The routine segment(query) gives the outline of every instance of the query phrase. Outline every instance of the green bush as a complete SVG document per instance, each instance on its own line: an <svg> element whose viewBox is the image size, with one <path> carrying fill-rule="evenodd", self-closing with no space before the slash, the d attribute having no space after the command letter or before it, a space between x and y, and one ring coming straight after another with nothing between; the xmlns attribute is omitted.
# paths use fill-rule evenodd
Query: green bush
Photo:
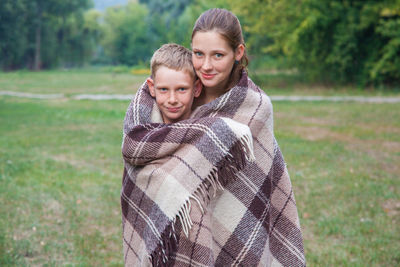
<svg viewBox="0 0 400 267"><path fill-rule="evenodd" d="M353 83L363 86L372 85L376 86L389 85L399 86L400 82L400 0L367 1L337 0L330 1L310 0L297 1L295 6L291 0L267 1L262 7L257 0L250 0L245 4L238 0L235 0L234 11L244 17L244 29L252 36L269 36L272 41L262 44L255 42L250 38L250 46L255 46L261 51L280 57L288 59L289 65L301 71L309 81L327 81L341 84L348 83Z"/></svg>

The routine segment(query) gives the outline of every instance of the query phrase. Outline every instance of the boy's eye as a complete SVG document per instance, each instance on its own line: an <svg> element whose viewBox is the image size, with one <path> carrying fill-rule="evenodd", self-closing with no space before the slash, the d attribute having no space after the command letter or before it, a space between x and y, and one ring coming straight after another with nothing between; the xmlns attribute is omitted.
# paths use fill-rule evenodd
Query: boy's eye
<svg viewBox="0 0 400 267"><path fill-rule="evenodd" d="M164 92L168 90L165 88L159 88L159 91Z"/></svg>
<svg viewBox="0 0 400 267"><path fill-rule="evenodd" d="M179 88L178 90L179 92L183 92L186 91L186 88Z"/></svg>
<svg viewBox="0 0 400 267"><path fill-rule="evenodd" d="M223 56L223 54L219 53L217 53L215 54L216 58L222 58Z"/></svg>

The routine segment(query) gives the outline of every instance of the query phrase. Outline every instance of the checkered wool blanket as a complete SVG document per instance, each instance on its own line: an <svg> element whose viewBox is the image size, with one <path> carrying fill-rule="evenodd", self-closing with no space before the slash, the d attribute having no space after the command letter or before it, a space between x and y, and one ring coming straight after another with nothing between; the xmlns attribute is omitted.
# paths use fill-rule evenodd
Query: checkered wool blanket
<svg viewBox="0 0 400 267"><path fill-rule="evenodd" d="M215 100L196 109L188 120L172 124L163 124L160 113L145 84L140 88L128 108L125 119L122 152L124 159L124 170L121 194L124 260L127 266L305 266L305 261L302 238L296 206L290 180L285 163L273 133L272 105L269 98L244 73L236 86Z"/></svg>

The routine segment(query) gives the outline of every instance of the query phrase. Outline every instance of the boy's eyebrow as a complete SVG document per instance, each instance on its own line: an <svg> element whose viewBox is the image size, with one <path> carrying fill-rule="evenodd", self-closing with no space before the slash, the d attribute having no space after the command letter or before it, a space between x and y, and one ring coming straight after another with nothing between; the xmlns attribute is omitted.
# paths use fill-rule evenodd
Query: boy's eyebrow
<svg viewBox="0 0 400 267"><path fill-rule="evenodd" d="M189 83L179 83L175 86L180 87L189 87L193 84ZM161 83L159 83L154 86L157 88L161 88L170 87Z"/></svg>

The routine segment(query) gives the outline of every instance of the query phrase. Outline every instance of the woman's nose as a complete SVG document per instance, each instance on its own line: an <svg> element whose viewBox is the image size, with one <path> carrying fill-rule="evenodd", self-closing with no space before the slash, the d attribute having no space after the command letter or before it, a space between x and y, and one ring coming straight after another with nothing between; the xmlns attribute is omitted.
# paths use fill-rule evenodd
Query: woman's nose
<svg viewBox="0 0 400 267"><path fill-rule="evenodd" d="M212 68L212 63L210 58L208 57L206 57L203 62L202 68L205 70L211 70Z"/></svg>

